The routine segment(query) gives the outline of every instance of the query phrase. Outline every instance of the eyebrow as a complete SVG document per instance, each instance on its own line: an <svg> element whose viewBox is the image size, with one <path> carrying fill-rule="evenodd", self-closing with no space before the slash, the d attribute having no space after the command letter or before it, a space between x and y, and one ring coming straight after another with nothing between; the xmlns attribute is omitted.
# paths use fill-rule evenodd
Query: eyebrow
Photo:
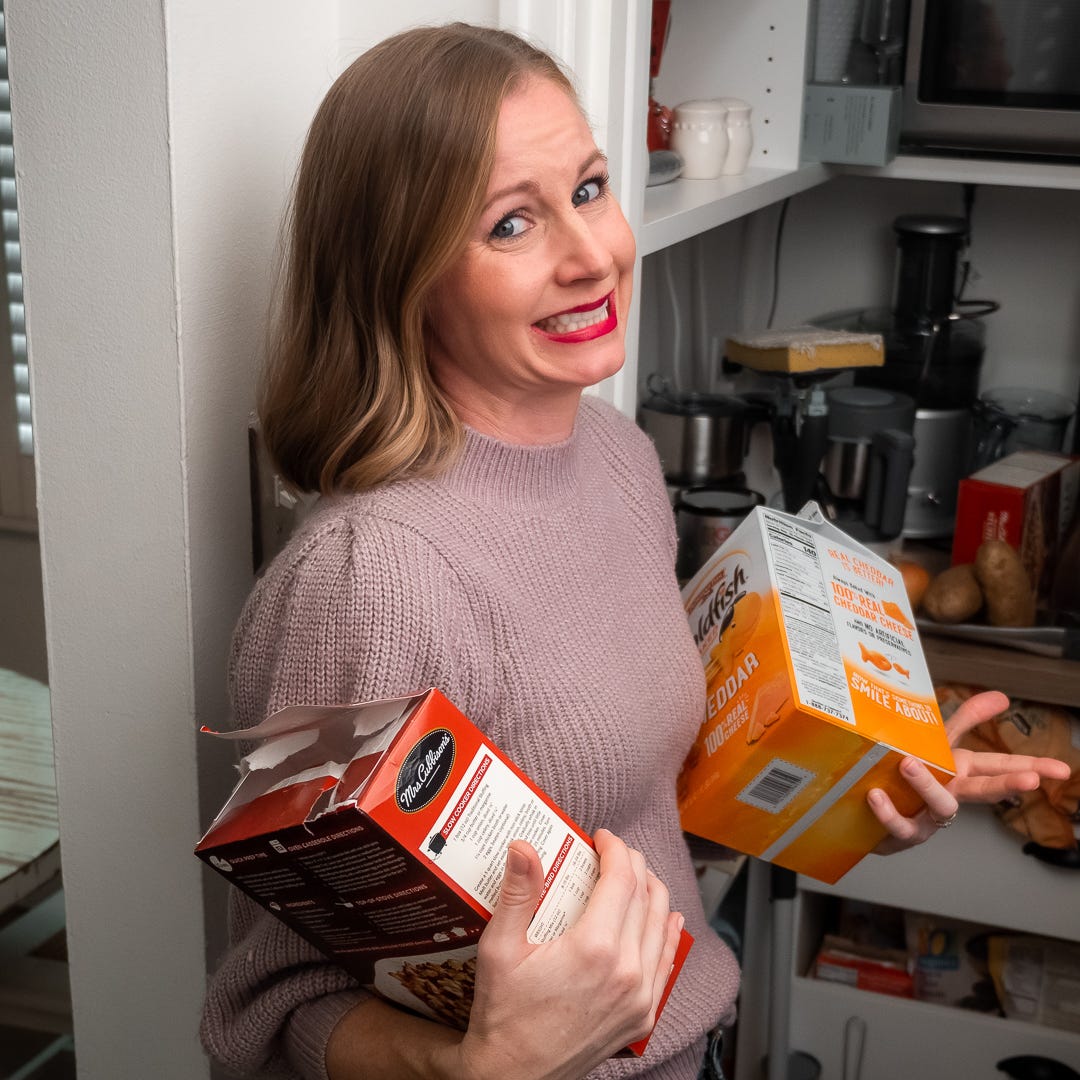
<svg viewBox="0 0 1080 1080"><path fill-rule="evenodd" d="M535 195L540 192L540 186L536 180L524 180L491 193L484 205L485 211L491 208L494 204L519 193ZM577 173L578 177L583 174L599 161L607 162L606 154L597 149L586 158L578 168Z"/></svg>

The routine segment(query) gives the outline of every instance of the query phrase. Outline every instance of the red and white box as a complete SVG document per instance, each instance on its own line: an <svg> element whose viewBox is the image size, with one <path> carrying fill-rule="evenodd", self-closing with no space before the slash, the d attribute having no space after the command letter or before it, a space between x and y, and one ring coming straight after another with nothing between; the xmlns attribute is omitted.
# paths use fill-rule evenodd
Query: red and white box
<svg viewBox="0 0 1080 1080"><path fill-rule="evenodd" d="M825 981L839 982L862 990L909 998L914 998L914 982L905 951L860 945L847 939L827 934L814 962L814 976Z"/></svg>
<svg viewBox="0 0 1080 1080"><path fill-rule="evenodd" d="M538 851L547 880L528 935L536 944L559 936L581 916L599 874L599 858L589 837L481 733L440 691L432 689L409 696L353 705L285 708L252 729L211 734L259 743L241 762L239 783L194 851L198 856L365 985L390 1000L437 1021L464 1029L471 1006L477 941L497 902L509 842L524 839ZM664 1005L694 939L684 930L660 1007ZM640 1055L649 1037L626 1048Z"/></svg>
<svg viewBox="0 0 1080 1080"><path fill-rule="evenodd" d="M1062 539L1075 511L1080 480L1080 457L1041 451L1016 451L960 481L951 561L953 565L972 563L980 543L992 539L1005 540L1018 551L1040 598L1046 598Z"/></svg>

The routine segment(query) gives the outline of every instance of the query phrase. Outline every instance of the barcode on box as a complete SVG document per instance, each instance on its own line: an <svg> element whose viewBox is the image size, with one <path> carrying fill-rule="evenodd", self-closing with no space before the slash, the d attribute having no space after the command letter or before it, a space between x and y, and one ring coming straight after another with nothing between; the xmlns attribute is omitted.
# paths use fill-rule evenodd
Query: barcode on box
<svg viewBox="0 0 1080 1080"><path fill-rule="evenodd" d="M779 813L805 787L814 776L812 772L786 761L774 758L737 796L737 800L771 813Z"/></svg>

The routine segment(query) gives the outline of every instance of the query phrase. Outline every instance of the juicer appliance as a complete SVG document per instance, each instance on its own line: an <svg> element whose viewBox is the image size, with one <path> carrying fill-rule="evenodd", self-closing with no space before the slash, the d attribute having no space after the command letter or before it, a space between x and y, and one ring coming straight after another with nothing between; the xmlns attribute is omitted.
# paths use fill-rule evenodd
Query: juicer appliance
<svg viewBox="0 0 1080 1080"><path fill-rule="evenodd" d="M960 257L969 242L968 220L957 216L912 214L898 216L892 225L897 238L897 260L893 307L840 312L814 321L821 326L881 334L885 343L885 364L855 372L855 385L904 394L914 400L914 459L908 483L902 535L914 538L947 538L953 531L958 483L969 471L973 451L972 408L977 399L984 348L984 325L980 318L999 309L995 301L961 299L963 284L959 276Z"/></svg>

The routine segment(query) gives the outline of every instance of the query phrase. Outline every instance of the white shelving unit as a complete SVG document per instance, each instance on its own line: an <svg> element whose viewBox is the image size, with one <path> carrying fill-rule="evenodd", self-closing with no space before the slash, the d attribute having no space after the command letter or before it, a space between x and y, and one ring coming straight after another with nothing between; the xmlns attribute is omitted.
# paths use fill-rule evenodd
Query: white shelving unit
<svg viewBox="0 0 1080 1080"><path fill-rule="evenodd" d="M800 876L800 891L865 901L1058 938L1080 940L1080 872L1050 865L1023 853L1020 837L996 820L990 807L965 807L953 827L935 837L933 842L890 857L868 857L832 886Z"/></svg>
<svg viewBox="0 0 1080 1080"><path fill-rule="evenodd" d="M967 807L952 829L917 849L887 858L868 857L833 886L800 877L796 921L798 942L792 970L791 1044L820 1060L824 1076L840 1076L845 1029L849 1017L859 1017L867 1024L863 1077L884 1080L918 1075L923 1080L951 1080L1000 1076L995 1065L1004 1058L1021 1054L1044 1055L1080 1070L1080 1033L866 992L806 977L818 940L813 908L820 897L842 897L971 922L997 929L1025 932L1080 942L1080 875L1074 870L1051 866L1023 853L1020 838L996 821L990 809Z"/></svg>
<svg viewBox="0 0 1080 1080"><path fill-rule="evenodd" d="M1036 166L1022 162L960 158L930 157L901 154L886 167L836 166L836 172L893 179L922 180L1064 190L1080 190L1080 166L1060 164L1042 163Z"/></svg>
<svg viewBox="0 0 1080 1080"><path fill-rule="evenodd" d="M637 231L640 255L652 254L721 225L732 222L824 182L833 174L826 165L810 165L788 170L752 166L742 175L702 181L675 182L647 189L641 228Z"/></svg>
<svg viewBox="0 0 1080 1080"><path fill-rule="evenodd" d="M657 84L657 99L669 105L697 97L738 96L751 103L756 148L744 176L646 187L645 133L651 3L647 0L555 0L544 6L525 0L503 0L499 11L504 24L527 31L553 49L578 75L585 106L611 159L616 191L639 242L638 292L641 284L640 261L723 225L742 221L841 175L1080 191L1080 166L902 156L885 168L802 165L798 157L812 0L674 0L672 31ZM860 1080L977 1080L1001 1076L996 1062L1014 1054L1043 1054L1080 1069L1080 1035L852 989L804 977L804 965L817 944L810 939L813 907L829 896L843 896L1080 942L1080 874L1048 866L1020 852L1020 843L987 813L967 809L953 829L916 851L886 859L869 857L833 888L801 878L796 903L796 947L787 988L770 987L768 869L754 860L749 867L743 986L735 1080L760 1080L770 1008L777 992L790 991L791 1046L818 1057L825 1080L856 1077L843 1071L844 1033L848 1017L862 1018L867 1034ZM627 365L605 394L628 413L636 408L639 297L630 316ZM1080 702L1080 666L1055 672L1055 701ZM743 254L748 279L762 254L751 249ZM1009 693L1007 662L997 685Z"/></svg>

